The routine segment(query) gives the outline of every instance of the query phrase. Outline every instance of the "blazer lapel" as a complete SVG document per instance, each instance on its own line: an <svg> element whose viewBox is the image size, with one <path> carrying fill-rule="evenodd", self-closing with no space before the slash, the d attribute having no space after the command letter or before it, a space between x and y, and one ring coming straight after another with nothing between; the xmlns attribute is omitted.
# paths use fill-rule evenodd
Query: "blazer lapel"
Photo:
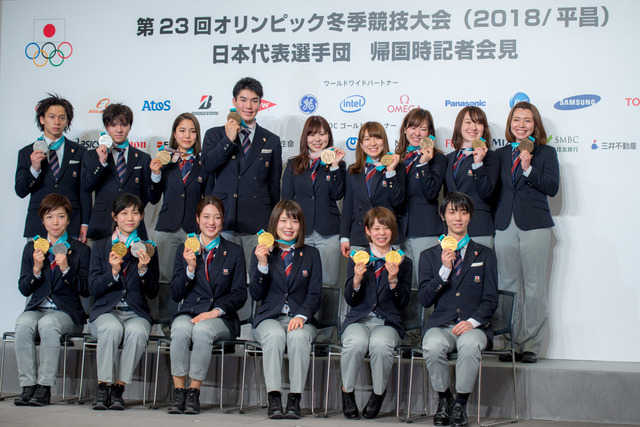
<svg viewBox="0 0 640 427"><path fill-rule="evenodd" d="M131 175L133 171L138 164L139 160L139 155L137 151L134 151L134 148L130 145L128 149L127 163L125 173L122 182L122 184L126 183ZM116 175L117 177L117 170Z"/></svg>
<svg viewBox="0 0 640 427"><path fill-rule="evenodd" d="M187 177L186 181L184 183L185 188L190 185L190 184L197 175L201 168L201 160L199 155L194 161L193 166ZM179 173L180 179L182 179L182 177L181 173ZM179 166L178 169L179 171Z"/></svg>
<svg viewBox="0 0 640 427"><path fill-rule="evenodd" d="M385 172L376 171L371 179L370 186L370 190L369 199L371 200L375 200L375 198L376 192ZM365 183L365 189L366 187L366 182ZM366 176L365 179L366 180Z"/></svg>
<svg viewBox="0 0 640 427"><path fill-rule="evenodd" d="M270 255L271 259L271 263L270 268L274 268L281 277L282 279L282 283L287 283L287 277L284 268L281 256L281 251L274 251Z"/></svg>
<svg viewBox="0 0 640 427"><path fill-rule="evenodd" d="M227 255L226 246L222 239L221 240L215 255L210 265L209 270L209 283L213 284L225 260Z"/></svg>
<svg viewBox="0 0 640 427"><path fill-rule="evenodd" d="M456 289L461 285L465 276L468 272L471 265L477 257L479 253L478 247L474 242L470 241L467 246L464 259L463 260L460 274L457 279Z"/></svg>
<svg viewBox="0 0 640 427"><path fill-rule="evenodd" d="M244 173L260 154L264 145L261 127L256 126L255 133L248 153L244 161L241 161L240 173ZM238 155L242 156L244 155L241 150Z"/></svg>
<svg viewBox="0 0 640 427"><path fill-rule="evenodd" d="M316 179L313 185L314 190L317 190L319 187L325 180L329 172L329 166L327 165L320 165L318 168L318 173L317 171Z"/></svg>
<svg viewBox="0 0 640 427"><path fill-rule="evenodd" d="M299 269L302 263L304 254L304 249L294 249L293 254L292 267L288 279L288 283L291 284L293 280L296 276Z"/></svg>

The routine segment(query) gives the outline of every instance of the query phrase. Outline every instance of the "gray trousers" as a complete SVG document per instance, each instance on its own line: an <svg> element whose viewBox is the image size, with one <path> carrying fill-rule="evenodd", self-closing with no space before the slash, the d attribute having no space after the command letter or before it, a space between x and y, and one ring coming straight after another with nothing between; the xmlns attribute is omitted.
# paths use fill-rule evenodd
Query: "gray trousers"
<svg viewBox="0 0 640 427"><path fill-rule="evenodd" d="M315 231L313 233L305 237L305 244L316 247L319 251L322 263L323 279L322 283L331 286L338 286L338 279L340 268L340 261L342 257L340 251L340 246L339 235L323 236Z"/></svg>
<svg viewBox="0 0 640 427"><path fill-rule="evenodd" d="M546 228L524 231L518 228L512 218L508 228L502 231L496 231L495 240L499 279L499 289L517 292L517 305L514 322L515 340L516 351L539 353L548 328L547 287L547 269L551 235L551 229Z"/></svg>
<svg viewBox="0 0 640 427"><path fill-rule="evenodd" d="M62 335L74 332L82 332L82 326L75 324L69 315L62 311L46 309L25 311L18 316L15 327L15 350L20 383L21 387L37 385L50 386L54 385L57 371L60 351L60 339ZM35 337L40 336L40 346L37 359L36 354Z"/></svg>
<svg viewBox="0 0 640 427"><path fill-rule="evenodd" d="M477 236L470 238L473 240L477 243L478 243L493 249L494 247L494 236L490 235L492 236Z"/></svg>
<svg viewBox="0 0 640 427"><path fill-rule="evenodd" d="M302 393L306 381L310 360L311 344L315 339L317 332L316 327L308 323L304 324L303 328L287 332L287 327L291 317L281 316L277 319L267 319L258 324L253 333L254 338L262 347L263 353L262 357L266 388L268 392L275 391L282 391L282 367L284 352L286 346L289 360L289 393Z"/></svg>
<svg viewBox="0 0 640 427"><path fill-rule="evenodd" d="M218 318L213 318L200 321L194 325L190 316L186 315L180 315L173 320L171 327L171 343L170 347L171 369L171 375L181 377L188 374L191 379L201 381L205 379L212 356L213 342L232 338L230 332L222 320ZM188 351L191 344L193 344L192 351Z"/></svg>
<svg viewBox="0 0 640 427"><path fill-rule="evenodd" d="M343 386L346 392L354 391L357 375L364 364L364 358L368 350L370 358L370 365L373 389L374 393L379 395L385 392L394 360L395 348L402 342L398 333L393 327L383 325L385 320L374 317L367 317L361 321L350 324L345 330L342 335L341 369Z"/></svg>
<svg viewBox="0 0 640 427"><path fill-rule="evenodd" d="M126 384L131 383L134 370L146 348L152 324L132 311L122 312L117 309L99 316L95 321L89 323L90 332L97 340L97 351L98 381L112 383L119 380ZM122 349L117 376L113 375L118 348L122 341Z"/></svg>
<svg viewBox="0 0 640 427"><path fill-rule="evenodd" d="M186 240L188 234L181 229L175 232L168 232L154 231L154 240L157 245L158 260L160 270L158 298L148 299L149 305L153 319L168 319L178 310L178 304L170 298L170 286L173 274L173 269L178 246Z"/></svg>
<svg viewBox="0 0 640 427"><path fill-rule="evenodd" d="M447 354L457 350L458 356L456 363L456 392L461 393L471 393L477 376L481 360L481 352L487 345L487 336L480 329L472 329L458 336L454 335L451 331L454 325L430 328L425 334L422 343L427 370L428 370L433 388L438 392L445 392L450 386L449 364Z"/></svg>
<svg viewBox="0 0 640 427"><path fill-rule="evenodd" d="M420 253L423 251L438 244L438 236L429 236L423 237L407 238L403 244L403 249L405 253L413 262L414 269L412 279L412 289L418 289L419 285L418 281Z"/></svg>
<svg viewBox="0 0 640 427"><path fill-rule="evenodd" d="M241 246L242 247L245 259L245 263L247 270L247 284L249 281L249 268L251 261L251 257L254 252L255 248L258 244L258 238L257 234L240 233L232 231L224 231L220 233L224 239L228 240Z"/></svg>

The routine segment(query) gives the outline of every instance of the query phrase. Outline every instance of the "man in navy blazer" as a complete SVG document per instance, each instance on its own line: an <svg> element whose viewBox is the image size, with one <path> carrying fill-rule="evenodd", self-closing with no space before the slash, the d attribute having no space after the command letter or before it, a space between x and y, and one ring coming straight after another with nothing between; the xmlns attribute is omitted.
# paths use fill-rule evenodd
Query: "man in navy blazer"
<svg viewBox="0 0 640 427"><path fill-rule="evenodd" d="M15 193L22 198L30 195L28 210L25 223L24 237L33 237L37 235L46 235L46 231L38 214L38 207L46 195L53 193L64 195L71 201L72 213L67 231L82 242L86 242L86 236L91 210L91 194L81 190L81 162L86 149L63 136L63 132L69 130L73 117L73 107L67 100L51 94L49 97L40 101L36 108L36 122L44 135L37 139L49 147L48 155L40 150L34 150L33 143L26 146L19 151L15 180Z"/></svg>
<svg viewBox="0 0 640 427"><path fill-rule="evenodd" d="M495 251L468 238L467 228L474 211L472 200L465 193L451 192L443 200L440 206L440 214L448 227L448 236L457 239L457 249L443 248L438 245L421 252L419 267L419 297L424 308L434 306L434 310L425 326L422 344L427 367L433 387L439 394L438 409L434 417L434 425L467 426L466 405L479 369L482 350L492 347L493 331L491 319L498 305L497 282L497 265ZM456 395L454 399L450 389L448 353L458 351L456 367Z"/></svg>
<svg viewBox="0 0 640 427"><path fill-rule="evenodd" d="M120 195L128 193L138 196L145 207L149 200L150 184L152 177L149 165L151 160L150 156L130 145L128 140L128 136L133 120L133 114L130 108L122 104L110 104L103 112L103 124L114 143L110 150L104 145L100 145L96 150L88 150L84 156L82 166L82 187L87 193L95 192L95 198L88 229L87 237L96 240L102 239L111 235L112 231L111 227L112 223L111 211L114 200ZM147 240L147 232L143 221L138 228L139 238ZM124 159L123 172L119 172L118 166L120 154ZM160 182L160 177L156 176L156 182Z"/></svg>
<svg viewBox="0 0 640 427"><path fill-rule="evenodd" d="M226 239L243 246L247 266L257 242L256 232L267 227L271 211L280 198L280 180L282 172L281 142L279 137L258 125L255 119L260 107L263 94L262 85L255 79L247 77L237 82L233 89L233 105L242 119L242 125L230 118L223 126L209 129L205 134L202 153L202 163L205 170L216 177L211 193L223 201L226 212L223 235Z"/></svg>

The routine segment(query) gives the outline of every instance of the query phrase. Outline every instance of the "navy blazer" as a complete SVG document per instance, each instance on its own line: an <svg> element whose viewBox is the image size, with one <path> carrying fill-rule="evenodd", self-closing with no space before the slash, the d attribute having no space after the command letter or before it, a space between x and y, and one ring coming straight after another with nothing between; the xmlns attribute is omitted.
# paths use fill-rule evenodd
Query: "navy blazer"
<svg viewBox="0 0 640 427"><path fill-rule="evenodd" d="M183 313L193 318L202 313L218 308L222 309L226 313L220 317L230 331L233 338L240 334L240 323L237 313L243 306L247 298L246 272L243 252L240 246L228 241L221 237L215 256L211 263L209 270L209 281L206 275L204 261L201 255L196 255L196 264L195 277L190 280L186 273L188 265L183 256L184 244L180 245L177 249L171 285L171 298L177 302L182 302L172 320Z"/></svg>
<svg viewBox="0 0 640 427"><path fill-rule="evenodd" d="M282 200L293 200L300 204L305 216L306 236L316 231L323 236L327 236L339 234L340 228L340 212L336 202L344 197L346 167L345 163L341 161L337 170L330 171L331 165L320 165L316 177L315 184L311 179L311 172L308 168L299 175L294 175L294 157L287 162L282 181Z"/></svg>
<svg viewBox="0 0 640 427"><path fill-rule="evenodd" d="M360 289L356 292L353 287L354 270L355 264L351 257L348 262L347 278L344 295L346 301L351 308L346 315L342 327L342 332L351 324L364 318L373 311L385 320L385 325L393 327L403 339L405 330L400 311L409 303L413 271L412 260L406 255L399 266L398 283L394 289L390 289L387 269L383 270L377 286L373 265L369 264L362 280Z"/></svg>
<svg viewBox="0 0 640 427"><path fill-rule="evenodd" d="M533 149L531 162L532 170L528 177L523 176L522 168L518 165L515 187L512 180L511 171L512 163L511 159L512 149L509 144L496 150L500 164L500 173L501 191L495 215L495 226L497 230L505 230L508 226L512 216L517 227L523 231L542 228L548 228L554 226L549 207L547 197L553 197L557 194L559 187L559 165L555 148L545 145L538 145Z"/></svg>
<svg viewBox="0 0 640 427"><path fill-rule="evenodd" d="M24 311L36 310L47 297L51 298L57 307L71 317L76 324L85 324L86 316L80 297L89 297L88 285L90 248L76 240L68 238L69 248L67 258L69 270L63 277L59 267L55 267L52 273L47 253L45 256L40 278L36 278L33 273L34 260L33 262L34 245L32 240L25 245L22 257L21 273L18 284L20 293L27 297L32 296Z"/></svg>
<svg viewBox="0 0 640 427"><path fill-rule="evenodd" d="M154 299L158 293L159 268L157 250L154 254L144 275L140 276L137 269L138 259L128 254L130 258L126 275L121 271L117 281L113 278L111 266L108 261L112 245L111 236L94 243L91 256L89 279L89 293L96 299L89 316L89 321L93 321L102 314L109 312L124 298L129 307L139 316L153 323L147 298Z"/></svg>
<svg viewBox="0 0 640 427"><path fill-rule="evenodd" d="M87 237L96 240L111 236L113 221L111 215L114 201L121 194L128 193L138 196L145 207L149 199L151 177L150 164L151 159L149 155L129 145L125 175L122 183L120 183L114 159L112 153L108 152L106 168L101 164L96 150L88 150L83 157L82 170L82 188L87 192L95 192L94 203L88 229ZM137 230L141 239L147 240L147 233L143 221Z"/></svg>
<svg viewBox="0 0 640 427"><path fill-rule="evenodd" d="M223 201L225 209L224 230L245 233L256 233L261 229L267 229L270 215L273 208L280 199L280 180L282 173L282 153L280 137L257 125L252 143L246 158L242 152L239 136L234 142L226 136L224 126L209 129L205 134L202 153L202 163L206 172L215 175L215 182L211 193Z"/></svg>
<svg viewBox="0 0 640 427"><path fill-rule="evenodd" d="M70 235L79 236L81 224L89 224L91 212L92 195L81 189L81 164L86 148L70 140L65 137L63 158L60 166L58 183L55 181L49 164L46 159L41 162L41 171L37 179L30 172L31 162L30 157L33 151L33 144L29 144L19 151L15 179L15 193L22 198L30 195L28 210L25 223L24 237L46 236L47 232L38 214L38 208L43 198L47 195L53 193L64 195L70 200L72 207L70 222L67 228Z"/></svg>
<svg viewBox="0 0 640 427"><path fill-rule="evenodd" d="M198 231L196 219L197 205L205 193L209 176L202 167L199 154L194 161L193 166L187 177L186 183L183 182L179 164L171 162L162 167L162 177L159 183L150 182L150 202L155 205L164 195L162 206L159 212L155 228L157 231L170 232L176 232L181 228L187 233L193 233Z"/></svg>
<svg viewBox="0 0 640 427"><path fill-rule="evenodd" d="M481 324L479 328L487 335L487 350L492 347L493 334L492 317L498 305L497 270L497 262L495 252L487 247L470 240L468 244L462 264L460 276L456 276L453 269L447 282L443 282L438 272L442 266L441 254L442 250L441 246L437 245L423 251L420 256L419 269L419 296L421 304L425 307L434 306L434 310L423 329L423 335L428 329L444 325L450 322L458 323L457 319L466 320L473 318Z"/></svg>
<svg viewBox="0 0 640 427"><path fill-rule="evenodd" d="M395 213L399 223L400 216L405 195L405 167L400 163L395 169L396 173L392 178L386 178L386 171L377 171L371 179L371 197L367 191L364 168L360 173L354 174L347 172L346 177L346 190L343 207L340 231L340 238L349 238L351 245L365 246L369 245L365 232L364 217L367 211L374 207L385 207ZM401 243L403 239L403 230L398 226L398 237L395 243Z"/></svg>
<svg viewBox="0 0 640 427"><path fill-rule="evenodd" d="M446 157L441 153L435 152L434 157L425 165L418 167L419 159L413 163L406 176L406 197L401 220L401 228L406 237L414 237L439 236L443 230L442 220L438 212L438 198L443 184L446 165Z"/></svg>
<svg viewBox="0 0 640 427"><path fill-rule="evenodd" d="M309 322L317 326L317 322L314 316L321 304L322 284L322 266L319 251L314 247L306 245L301 248L294 249L292 268L288 279L286 275L281 257L281 251L276 247L268 256L269 274L262 274L258 269L258 261L254 251L251 256L249 293L255 302L262 302L253 323L254 328L264 320L279 318L286 300L290 308L291 316L301 315L305 316Z"/></svg>
<svg viewBox="0 0 640 427"><path fill-rule="evenodd" d="M459 151L450 152L447 156L446 183L445 194L456 191L465 193L470 197L474 205L474 214L468 226L468 233L470 237L479 236L494 236L493 213L495 207L497 182L500 172L500 166L497 155L494 151L489 150L483 160L483 165L477 169L472 169L473 155L468 156L459 164L455 180L453 174L453 168Z"/></svg>

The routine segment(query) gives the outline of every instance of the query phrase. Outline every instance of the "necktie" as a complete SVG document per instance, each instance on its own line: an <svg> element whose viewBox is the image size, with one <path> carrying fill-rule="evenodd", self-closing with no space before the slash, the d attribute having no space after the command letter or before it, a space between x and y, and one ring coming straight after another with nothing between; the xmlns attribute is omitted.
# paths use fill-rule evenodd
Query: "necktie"
<svg viewBox="0 0 640 427"><path fill-rule="evenodd" d="M370 196L370 188L371 184L370 181L371 179L374 175L376 170L375 165L371 163L367 163L366 166L366 182L367 190Z"/></svg>
<svg viewBox="0 0 640 427"><path fill-rule="evenodd" d="M213 247L210 251L203 250L203 258L205 261L205 272L207 280L208 281L210 281L209 274L208 270L217 250L217 247Z"/></svg>
<svg viewBox="0 0 640 427"><path fill-rule="evenodd" d="M453 169L453 174L454 178L456 178L459 164L460 164L465 157L465 152L462 150L461 150L454 164Z"/></svg>
<svg viewBox="0 0 640 427"><path fill-rule="evenodd" d="M460 275L462 264L461 250L456 250L455 253L456 256L454 265L454 269L456 277Z"/></svg>
<svg viewBox="0 0 640 427"><path fill-rule="evenodd" d="M313 160L310 168L311 170L311 175L312 183L315 183L316 178L318 169L320 162L320 158L317 158Z"/></svg>
<svg viewBox="0 0 640 427"><path fill-rule="evenodd" d="M374 262L375 275L376 279L376 284L379 284L379 280L381 275L385 268L385 261L380 259Z"/></svg>
<svg viewBox="0 0 640 427"><path fill-rule="evenodd" d="M186 179L193 166L193 163L194 159L192 158L186 159L180 158L179 163L181 173L183 182L183 184L186 183Z"/></svg>
<svg viewBox="0 0 640 427"><path fill-rule="evenodd" d="M59 162L57 154L55 150L51 150L50 153L49 161L50 165L54 178L55 181L57 182L59 178L59 174L60 168Z"/></svg>
<svg viewBox="0 0 640 427"><path fill-rule="evenodd" d="M293 258L293 250L284 250L286 251L282 251L281 256L283 264L284 269L287 277L288 278L291 271Z"/></svg>
<svg viewBox="0 0 640 427"><path fill-rule="evenodd" d="M116 147L113 148L118 152L118 156L116 162L116 166L119 178L120 183L124 182L123 181L126 170L126 166L124 150L123 149L119 149Z"/></svg>
<svg viewBox="0 0 640 427"><path fill-rule="evenodd" d="M244 155L246 156L250 148L250 141L249 137L251 132L247 129L242 129L241 132L243 134L242 147Z"/></svg>
<svg viewBox="0 0 640 427"><path fill-rule="evenodd" d="M519 151L517 149L513 149L512 154L512 166L511 171L512 177L512 181L515 185L516 179L518 166L520 163Z"/></svg>
<svg viewBox="0 0 640 427"><path fill-rule="evenodd" d="M421 154L419 150L415 150L411 152L406 154L403 162L405 166L407 174L409 170L414 162L418 159Z"/></svg>
<svg viewBox="0 0 640 427"><path fill-rule="evenodd" d="M55 260L55 257L49 250L48 254L48 258L50 263L50 268L51 278L53 281L53 275L55 267L56 269L57 264ZM51 242L50 245L51 247Z"/></svg>

